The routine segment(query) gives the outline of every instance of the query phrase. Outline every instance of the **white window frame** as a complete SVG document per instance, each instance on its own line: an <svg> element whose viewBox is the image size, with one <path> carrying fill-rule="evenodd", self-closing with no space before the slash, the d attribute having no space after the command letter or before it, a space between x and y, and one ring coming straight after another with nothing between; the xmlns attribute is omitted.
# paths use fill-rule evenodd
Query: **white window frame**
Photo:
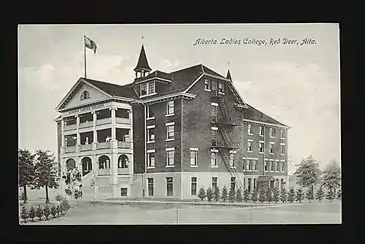
<svg viewBox="0 0 365 244"><path fill-rule="evenodd" d="M265 150L265 142L263 141L259 141L259 153L264 154ZM263 147L263 151L261 153L260 149L260 146L262 143Z"/></svg>
<svg viewBox="0 0 365 244"><path fill-rule="evenodd" d="M264 137L265 133L265 131L264 126L260 126L259 129L259 136L260 136ZM262 131L262 135L261 133Z"/></svg>
<svg viewBox="0 0 365 244"><path fill-rule="evenodd" d="M148 170L150 168L155 168L155 162L156 158L154 155L153 167L151 164L150 158L150 154L153 153L155 154L155 149L151 149L153 150L147 150L147 166Z"/></svg>
<svg viewBox="0 0 365 244"><path fill-rule="evenodd" d="M151 81L153 82L149 82L140 84L140 94L142 94L142 86L145 86L146 88L146 94L144 95L140 95L140 97L144 97L158 94L156 92L155 81ZM154 90L151 94L150 91L150 84L153 84L154 88Z"/></svg>
<svg viewBox="0 0 365 244"><path fill-rule="evenodd" d="M166 141L171 141L175 140L175 125L174 127L175 123L173 122L169 122L171 123L166 123L166 137L167 135ZM173 128L173 135L170 139L169 137L169 128Z"/></svg>
<svg viewBox="0 0 365 244"><path fill-rule="evenodd" d="M218 154L216 150L212 151L214 150L211 150L211 161L210 159L211 163L211 167L214 168L218 168L217 155ZM214 157L215 161L214 159L214 165L213 162L213 155L214 153Z"/></svg>
<svg viewBox="0 0 365 244"><path fill-rule="evenodd" d="M210 93L211 89L211 83L209 79L205 79L204 82L204 89L205 91L209 91ZM206 84L208 84L208 89L206 88Z"/></svg>
<svg viewBox="0 0 365 244"><path fill-rule="evenodd" d="M270 142L269 151L270 154L274 154L274 147L275 143L274 142ZM272 147L271 149L271 145L273 145ZM271 151L272 148L272 153Z"/></svg>
<svg viewBox="0 0 365 244"><path fill-rule="evenodd" d="M268 162L270 162L268 160L264 160L264 172L269 172L269 168L270 170L269 166Z"/></svg>
<svg viewBox="0 0 365 244"><path fill-rule="evenodd" d="M166 167L175 167L174 159L175 155L175 148L166 148ZM169 153L172 152L173 152L173 158L172 156L173 162L173 164L169 165Z"/></svg>
<svg viewBox="0 0 365 244"><path fill-rule="evenodd" d="M147 192L148 196L154 196L155 194L155 183L154 178L150 177L148 177L147 180ZM151 192L149 192L149 188L150 184L149 183L149 179L152 179L152 184L153 194L152 195L148 194Z"/></svg>
<svg viewBox="0 0 365 244"><path fill-rule="evenodd" d="M234 154L236 153L230 152L229 157L229 163L231 168L236 168L234 162L235 164L234 160L234 156L236 156Z"/></svg>
<svg viewBox="0 0 365 244"><path fill-rule="evenodd" d="M253 159L246 159L246 171L252 171L252 167L250 167L251 165L251 160Z"/></svg>
<svg viewBox="0 0 365 244"><path fill-rule="evenodd" d="M285 143L280 143L280 153L281 155L285 155ZM284 154L283 152L282 148L283 150L284 148Z"/></svg>
<svg viewBox="0 0 365 244"><path fill-rule="evenodd" d="M275 138L276 134L276 128L271 128L270 129L270 138ZM275 134L273 137L273 133L274 129L275 129Z"/></svg>
<svg viewBox="0 0 365 244"><path fill-rule="evenodd" d="M248 135L253 135L252 130L252 125L250 124L248 124Z"/></svg>
<svg viewBox="0 0 365 244"><path fill-rule="evenodd" d="M190 167L198 167L198 148L190 148ZM192 152L194 152L196 156L195 159L195 164L192 164L192 159L191 155L192 157Z"/></svg>
<svg viewBox="0 0 365 244"><path fill-rule="evenodd" d="M257 160L253 159L252 162L252 171L257 171Z"/></svg>
<svg viewBox="0 0 365 244"><path fill-rule="evenodd" d="M283 133L286 131L283 129L281 129L281 139L285 139L285 134L287 133ZM284 138L283 136L284 134Z"/></svg>
<svg viewBox="0 0 365 244"><path fill-rule="evenodd" d="M285 172L285 160L281 160L281 172ZM284 168L284 169L283 170L283 168Z"/></svg>
<svg viewBox="0 0 365 244"><path fill-rule="evenodd" d="M248 159L244 158L242 160L242 170L245 171L247 170L246 164L246 160Z"/></svg>
<svg viewBox="0 0 365 244"><path fill-rule="evenodd" d="M168 117L169 116L173 116L175 113L175 101L173 100L169 101L166 103L166 115L164 116ZM173 109L172 113L169 113L169 108L170 108L172 107L172 111ZM171 105L172 103L172 106L169 106Z"/></svg>
<svg viewBox="0 0 365 244"><path fill-rule="evenodd" d="M281 162L277 161L276 164L276 172L281 172Z"/></svg>
<svg viewBox="0 0 365 244"><path fill-rule="evenodd" d="M225 93L224 87L224 83L221 81L217 81L218 85L217 83L218 93L224 95ZM220 91L220 84L222 87L222 91Z"/></svg>
<svg viewBox="0 0 365 244"><path fill-rule="evenodd" d="M156 116L150 117L150 111L151 105L147 105L147 114L146 118L147 116L146 120L151 120L156 118L154 117Z"/></svg>
<svg viewBox="0 0 365 244"><path fill-rule="evenodd" d="M252 151L253 147L253 140L249 139L247 145L247 152L253 152L253 149ZM248 149L250 149L249 146L249 142L251 145L251 150Z"/></svg>
<svg viewBox="0 0 365 244"><path fill-rule="evenodd" d="M154 143L156 139L156 131L154 134L154 139L150 141L150 129L155 129L155 125L151 125L147 126L147 143Z"/></svg>
<svg viewBox="0 0 365 244"><path fill-rule="evenodd" d="M192 176L191 179L191 189L190 193L192 196L196 196L198 192L198 183L197 185L198 181L198 177L194 176ZM195 184L195 194L192 194L193 184ZM193 182L193 178L195 178L195 182Z"/></svg>

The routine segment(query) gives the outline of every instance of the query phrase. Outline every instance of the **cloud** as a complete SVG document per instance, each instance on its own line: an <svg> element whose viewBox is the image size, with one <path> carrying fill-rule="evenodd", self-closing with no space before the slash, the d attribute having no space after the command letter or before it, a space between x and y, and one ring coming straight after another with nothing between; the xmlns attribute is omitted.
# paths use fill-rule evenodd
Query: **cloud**
<svg viewBox="0 0 365 244"><path fill-rule="evenodd" d="M184 66L184 62L178 59L173 59L175 60L171 61L168 59L163 59L158 66L158 70L164 71L167 72L171 72L177 69L182 67L183 64Z"/></svg>

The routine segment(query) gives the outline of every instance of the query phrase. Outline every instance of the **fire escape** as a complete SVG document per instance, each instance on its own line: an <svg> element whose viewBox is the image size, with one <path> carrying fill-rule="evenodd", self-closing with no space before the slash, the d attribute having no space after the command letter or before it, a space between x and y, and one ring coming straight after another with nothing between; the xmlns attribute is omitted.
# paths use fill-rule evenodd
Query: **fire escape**
<svg viewBox="0 0 365 244"><path fill-rule="evenodd" d="M218 103L217 111L215 115L212 115L211 124L212 126L217 127L221 135L223 140L218 140L218 134L215 140L213 137L212 144L212 148L217 149L223 160L225 165L230 173L231 177L235 177L236 181L241 188L244 189L240 177L238 177L237 171L235 165L230 165L230 151L234 150L238 148L238 143L232 141L232 132L234 127L238 125L233 122L233 121L228 107L226 103L221 94L219 94L218 90L212 90L211 96L211 100L216 103ZM220 109L222 116L218 116L218 107Z"/></svg>

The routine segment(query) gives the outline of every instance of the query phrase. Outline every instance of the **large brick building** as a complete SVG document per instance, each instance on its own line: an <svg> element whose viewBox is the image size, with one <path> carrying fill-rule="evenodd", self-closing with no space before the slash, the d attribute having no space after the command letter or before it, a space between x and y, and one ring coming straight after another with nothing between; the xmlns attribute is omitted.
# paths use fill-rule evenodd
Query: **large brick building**
<svg viewBox="0 0 365 244"><path fill-rule="evenodd" d="M135 70L136 77L132 83L125 85L118 85L90 79L80 78L56 108L61 114L57 119L60 171L64 174L76 166L82 173L83 189L91 188L90 181L94 181L95 193L99 198L127 196L134 197L179 198L183 199L196 198L200 187L216 186L229 188L238 186L251 190L260 184L264 186L277 184L281 189L288 181L287 131L289 127L266 115L245 102L235 88L229 71L225 77L201 64L168 73L157 70L151 71L143 45Z"/></svg>

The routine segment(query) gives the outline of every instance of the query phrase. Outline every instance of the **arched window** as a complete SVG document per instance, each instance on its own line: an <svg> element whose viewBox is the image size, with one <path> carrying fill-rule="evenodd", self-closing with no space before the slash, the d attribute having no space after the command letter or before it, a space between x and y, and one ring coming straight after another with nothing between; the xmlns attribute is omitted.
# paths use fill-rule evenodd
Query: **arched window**
<svg viewBox="0 0 365 244"><path fill-rule="evenodd" d="M128 160L129 162L128 156L123 154L124 155L119 156L118 161L118 168L128 168Z"/></svg>
<svg viewBox="0 0 365 244"><path fill-rule="evenodd" d="M110 169L110 160L108 156L104 155L103 155L101 156L100 156L98 161L99 163L99 169Z"/></svg>
<svg viewBox="0 0 365 244"><path fill-rule="evenodd" d="M90 96L89 92L85 90L85 91L82 92L80 100L82 100L90 98Z"/></svg>
<svg viewBox="0 0 365 244"><path fill-rule="evenodd" d="M66 162L66 166L67 172L68 172L73 169L76 168L76 162L75 160L70 158L70 160L69 158Z"/></svg>
<svg viewBox="0 0 365 244"><path fill-rule="evenodd" d="M92 161L90 157L86 157L81 160L82 164L82 172L83 176L89 173L90 171L91 173L92 167Z"/></svg>

